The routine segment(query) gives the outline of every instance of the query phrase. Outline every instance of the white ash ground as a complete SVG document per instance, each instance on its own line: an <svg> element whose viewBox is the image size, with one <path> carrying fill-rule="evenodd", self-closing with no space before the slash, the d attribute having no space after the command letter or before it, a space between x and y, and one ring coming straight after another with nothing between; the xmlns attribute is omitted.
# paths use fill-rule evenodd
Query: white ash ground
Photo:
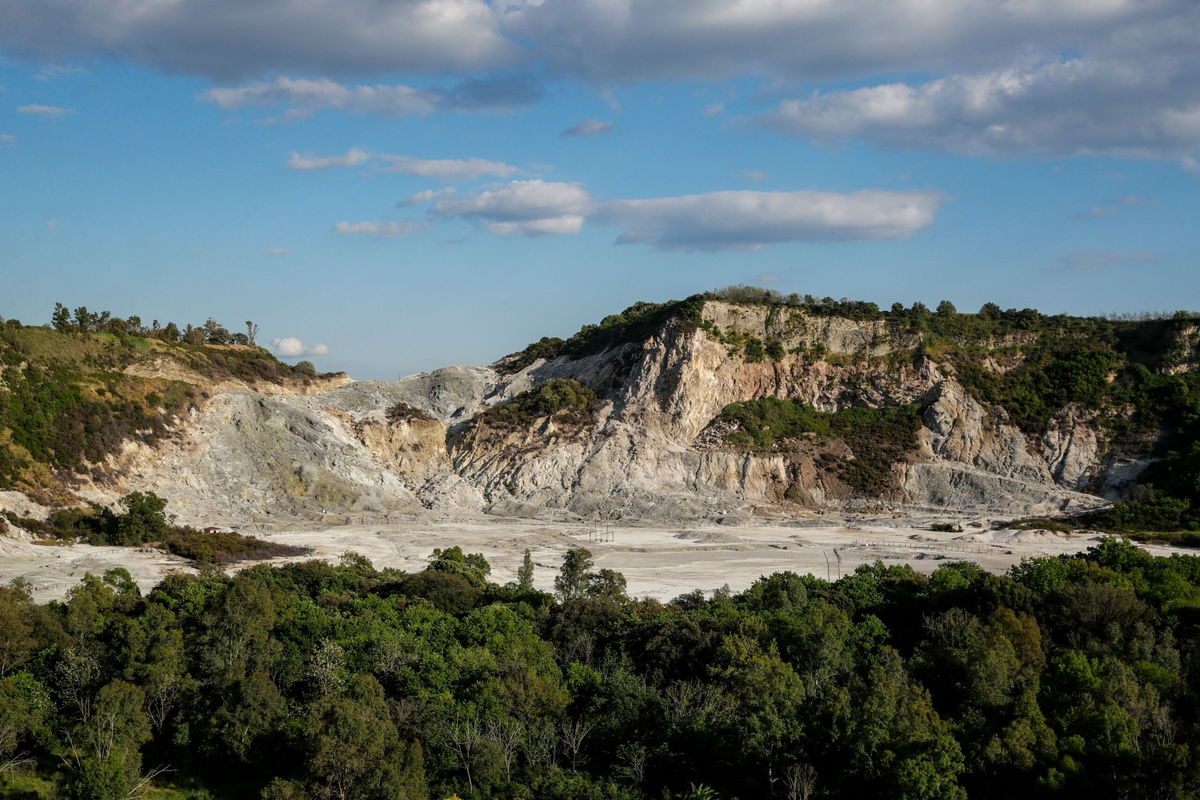
<svg viewBox="0 0 1200 800"><path fill-rule="evenodd" d="M367 556L377 568L423 569L433 548L458 546L467 552L481 552L492 565L491 580L502 583L513 580L526 548L532 552L537 588L550 590L566 549L581 546L591 549L598 567L614 569L626 575L629 595L667 600L696 589L708 592L726 585L737 592L761 576L785 570L835 579L866 563L907 564L924 574L949 561L970 560L993 572L1003 572L1024 558L1080 552L1094 546L1100 535L990 529L985 521L964 524L962 533L931 532L928 519L866 519L825 517L786 524L682 527L558 523L518 519L351 524L286 528L273 531L247 531L267 540L311 548L313 558L334 562L347 550ZM36 601L60 599L88 572L97 574L114 567L126 567L145 592L171 570L192 571L188 563L155 550L83 545L53 546L0 536L0 582L22 577L30 582ZM1157 555L1194 552L1158 545L1143 545L1148 552Z"/></svg>

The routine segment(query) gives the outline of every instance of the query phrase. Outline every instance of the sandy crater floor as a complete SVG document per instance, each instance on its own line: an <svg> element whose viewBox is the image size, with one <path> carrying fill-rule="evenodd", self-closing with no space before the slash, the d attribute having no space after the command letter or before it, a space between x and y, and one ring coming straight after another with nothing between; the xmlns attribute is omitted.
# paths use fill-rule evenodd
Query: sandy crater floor
<svg viewBox="0 0 1200 800"><path fill-rule="evenodd" d="M695 589L712 590L727 585L740 591L762 575L788 570L836 579L865 563L907 564L925 574L949 560L971 560L992 571L1002 572L1023 558L1079 552L1095 544L1096 536L967 527L963 533L929 532L926 521L825 519L794 525L666 527L604 526L524 520L483 519L468 521L415 522L301 527L249 532L268 540L310 547L314 557L335 562L343 552L354 551L366 556L378 567L421 570L433 548L458 545L466 552L481 552L492 565L492 580L502 583L513 579L526 547L530 549L535 565L535 584L550 591L564 551L579 545L590 548L599 567L617 570L626 576L629 594L666 600ZM31 582L36 600L61 599L88 571L97 574L117 566L128 569L145 591L171 570L192 571L188 563L155 550L81 545L55 546L0 537L0 582L21 576ZM1156 556L1189 551L1160 546L1144 546Z"/></svg>

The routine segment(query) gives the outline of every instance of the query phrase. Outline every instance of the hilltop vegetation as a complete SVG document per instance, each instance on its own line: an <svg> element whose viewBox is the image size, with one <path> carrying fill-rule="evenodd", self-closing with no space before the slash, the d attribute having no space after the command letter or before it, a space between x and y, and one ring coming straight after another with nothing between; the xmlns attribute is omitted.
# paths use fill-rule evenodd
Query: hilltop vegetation
<svg viewBox="0 0 1200 800"><path fill-rule="evenodd" d="M167 435L172 421L207 395L201 381L231 380L277 382L308 380L310 373L279 361L266 350L251 344L257 327L248 322L248 334L232 334L210 318L204 326L142 325L138 317L124 319L79 308L71 316L60 303L54 313L53 326L25 326L15 319L0 324L0 488L18 488L50 501L79 474L99 470L105 459L130 438L151 443ZM149 377L167 363L197 375L193 382L172 378L169 368L161 378Z"/></svg>
<svg viewBox="0 0 1200 800"><path fill-rule="evenodd" d="M614 800L759 797L918 800L1084 797L1191 797L1200 776L1200 558L1152 558L1128 544L1109 539L1083 555L1030 560L999 577L968 563L947 563L926 578L905 566L868 565L833 583L785 572L763 578L742 593L687 594L668 604L626 598L620 574L595 569L586 550L568 552L550 595L532 589L532 562L514 585L490 584L486 559L454 548L434 552L424 572L378 571L362 556L346 553L339 567L316 562L246 569L233 577L172 575L144 598L122 569L86 578L63 603L36 606L20 584L0 589L0 797L117 800L146 775L160 798L279 798Z"/></svg>

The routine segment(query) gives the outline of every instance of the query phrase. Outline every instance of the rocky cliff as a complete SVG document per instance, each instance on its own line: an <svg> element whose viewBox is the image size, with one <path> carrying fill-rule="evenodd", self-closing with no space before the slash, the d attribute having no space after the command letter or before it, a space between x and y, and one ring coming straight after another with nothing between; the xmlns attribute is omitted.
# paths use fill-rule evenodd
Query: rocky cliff
<svg viewBox="0 0 1200 800"><path fill-rule="evenodd" d="M1036 332L1003 329L941 352L922 329L881 315L859 318L797 307L692 299L675 311L612 324L563 343L557 340L487 367L452 367L387 383L357 382L312 394L236 390L219 393L193 410L172 439L129 446L110 464L120 479L91 489L97 499L135 489L157 491L187 521L424 513L660 519L792 514L804 508L939 508L1015 516L1097 506L1133 484L1156 439L1142 430L1140 445L1110 423L1125 408L1069 401L1048 412L1035 429L1017 424L1002 403L991 402L980 386L1000 386L1021 371L1040 340ZM824 427L747 447L726 407L777 397L786 409L803 409ZM912 427L874 430L868 411L891 409L911 413ZM547 387L587 393L586 402L564 415ZM1158 370L1190 372L1194 332L1180 329L1185 354Z"/></svg>

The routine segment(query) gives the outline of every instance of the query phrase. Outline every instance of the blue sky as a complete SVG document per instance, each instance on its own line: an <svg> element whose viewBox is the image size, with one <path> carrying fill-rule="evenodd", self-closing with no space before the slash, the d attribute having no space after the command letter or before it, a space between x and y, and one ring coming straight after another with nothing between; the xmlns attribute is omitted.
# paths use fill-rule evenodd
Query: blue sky
<svg viewBox="0 0 1200 800"><path fill-rule="evenodd" d="M0 97L0 315L45 322L55 301L174 321L260 322L260 341L294 338L329 352L296 356L361 377L386 378L454 363L486 363L543 335L565 335L637 300L663 300L734 283L889 303L950 299L966 311L984 302L1085 314L1199 307L1200 11L1195 3L1164 0L1035 0L1006 4L969 0L652 0L395 0L97 1L86 7L63 0L0 0Z"/></svg>

